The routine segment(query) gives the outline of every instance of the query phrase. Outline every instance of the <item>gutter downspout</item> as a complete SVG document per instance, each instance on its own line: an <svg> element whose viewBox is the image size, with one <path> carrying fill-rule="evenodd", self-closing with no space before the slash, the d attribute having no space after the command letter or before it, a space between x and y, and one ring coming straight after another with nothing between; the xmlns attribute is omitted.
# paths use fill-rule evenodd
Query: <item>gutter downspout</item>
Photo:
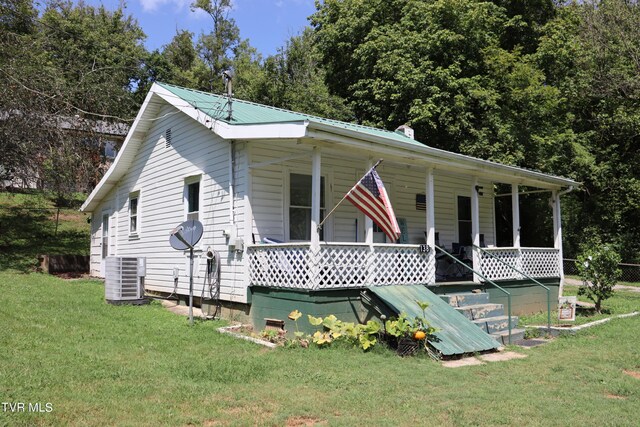
<svg viewBox="0 0 640 427"><path fill-rule="evenodd" d="M567 194L571 192L575 189L574 185L570 185L566 190L562 191L557 194L557 197L560 197Z"/></svg>
<svg viewBox="0 0 640 427"><path fill-rule="evenodd" d="M229 144L229 159L228 166L229 182L228 186L229 202L229 224L230 232L228 237L230 245L235 244L235 240L237 236L237 233L235 227L235 222L234 213L235 205L234 201L235 197L235 187L234 189L235 181L234 176L235 154L235 141L230 139Z"/></svg>

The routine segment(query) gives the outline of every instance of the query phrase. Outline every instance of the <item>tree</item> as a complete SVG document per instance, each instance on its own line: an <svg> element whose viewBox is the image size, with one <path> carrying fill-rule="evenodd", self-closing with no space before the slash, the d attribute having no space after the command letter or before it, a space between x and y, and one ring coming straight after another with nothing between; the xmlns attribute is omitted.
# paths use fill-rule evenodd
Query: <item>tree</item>
<svg viewBox="0 0 640 427"><path fill-rule="evenodd" d="M232 62L231 55L240 42L239 30L234 19L228 17L231 7L231 0L196 0L191 6L192 10L199 9L207 13L212 20L212 31L208 33L201 33L198 39L197 47L198 53L205 66L197 70L198 88L212 92L220 92L224 90L223 83L221 76L222 72L232 68Z"/></svg>
<svg viewBox="0 0 640 427"><path fill-rule="evenodd" d="M558 114L559 100L557 89L546 85L544 75L511 37L513 47L510 51L503 46L508 38L507 29L520 22L521 16L509 16L505 8L490 2L455 0L414 1L400 0L363 2L352 0L324 2L312 18L323 63L327 71L327 83L332 92L346 98L359 122L391 129L408 122L416 129L416 139L440 148L516 165L550 170L542 156L564 132L564 117Z"/></svg>
<svg viewBox="0 0 640 427"><path fill-rule="evenodd" d="M111 12L102 7L96 8L81 3L75 6L70 2L50 2L40 17L31 0L22 0L18 3L2 2L2 36L5 42L0 48L0 85L2 89L0 131L2 136L3 170L11 170L25 178L37 178L43 188L51 189L60 195L86 187L95 180L94 171L100 158L100 144L92 142L94 131L106 121L119 121L132 117L137 109L135 90L140 80L142 60L146 52L142 44L144 34L133 19L124 15L122 9ZM4 157L4 149L13 155Z"/></svg>
<svg viewBox="0 0 640 427"><path fill-rule="evenodd" d="M571 141L558 147L557 158L565 159L563 168L572 170L575 177L583 183L582 191L573 194L566 205L566 234L569 245L568 255L575 253L579 242L588 240L589 234L585 230L595 227L605 240L615 243L624 255L625 260L630 262L640 260L640 225L637 220L640 215L640 104L640 8L636 1L608 0L598 2L592 1L567 6L560 9L557 17L545 26L536 58L547 77L547 82L557 88L562 96L563 108L570 119L567 132L574 134Z"/></svg>
<svg viewBox="0 0 640 427"><path fill-rule="evenodd" d="M186 87L197 88L196 70L206 69L201 59L199 56L193 41L194 34L186 30L182 30L177 32L171 41L160 50L157 49L147 55L144 61L144 80L141 82L140 93L146 95L152 83L159 81Z"/></svg>
<svg viewBox="0 0 640 427"><path fill-rule="evenodd" d="M291 37L283 47L278 50L277 54L269 57L264 61L262 79L258 81L255 96L255 101L282 108L335 119L349 121L353 119L353 115L343 99L336 95L331 95L325 82L325 73L320 64L320 57L315 42L315 35L311 29L307 28L299 35Z"/></svg>

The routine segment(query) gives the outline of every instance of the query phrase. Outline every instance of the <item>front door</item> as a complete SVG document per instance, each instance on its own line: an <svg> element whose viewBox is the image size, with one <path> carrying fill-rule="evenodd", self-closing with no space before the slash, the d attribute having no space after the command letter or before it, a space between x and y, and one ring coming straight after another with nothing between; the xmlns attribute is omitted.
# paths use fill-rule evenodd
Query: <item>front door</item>
<svg viewBox="0 0 640 427"><path fill-rule="evenodd" d="M109 253L109 214L104 212L102 216L100 244L101 248L101 257L100 268L101 276L105 278L105 260Z"/></svg>

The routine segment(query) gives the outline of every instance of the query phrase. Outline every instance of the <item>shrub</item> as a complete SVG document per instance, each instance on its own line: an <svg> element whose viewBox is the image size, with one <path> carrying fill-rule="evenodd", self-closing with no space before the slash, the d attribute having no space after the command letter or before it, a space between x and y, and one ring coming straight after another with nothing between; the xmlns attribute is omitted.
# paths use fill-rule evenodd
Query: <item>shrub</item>
<svg viewBox="0 0 640 427"><path fill-rule="evenodd" d="M603 244L598 238L590 240L589 244L581 246L582 251L577 257L576 266L584 284L578 291L578 295L584 295L589 299L595 303L595 308L596 312L601 313L602 302L613 295L613 288L621 276L621 270L617 267L621 260L620 255L613 249L611 245Z"/></svg>

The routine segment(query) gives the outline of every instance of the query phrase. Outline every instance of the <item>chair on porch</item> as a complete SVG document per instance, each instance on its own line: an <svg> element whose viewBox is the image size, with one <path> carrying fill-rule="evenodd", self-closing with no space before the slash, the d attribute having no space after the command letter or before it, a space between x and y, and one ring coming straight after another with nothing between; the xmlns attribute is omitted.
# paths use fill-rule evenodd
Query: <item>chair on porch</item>
<svg viewBox="0 0 640 427"><path fill-rule="evenodd" d="M436 256L436 261L440 260L446 262L446 267L442 268L438 274L437 272L437 278L444 280L466 279L469 274L469 270L464 267L459 263L451 259L451 257L443 253L441 253ZM455 241L452 245L452 251L447 253L468 266L471 262L467 256L467 250L465 246Z"/></svg>

